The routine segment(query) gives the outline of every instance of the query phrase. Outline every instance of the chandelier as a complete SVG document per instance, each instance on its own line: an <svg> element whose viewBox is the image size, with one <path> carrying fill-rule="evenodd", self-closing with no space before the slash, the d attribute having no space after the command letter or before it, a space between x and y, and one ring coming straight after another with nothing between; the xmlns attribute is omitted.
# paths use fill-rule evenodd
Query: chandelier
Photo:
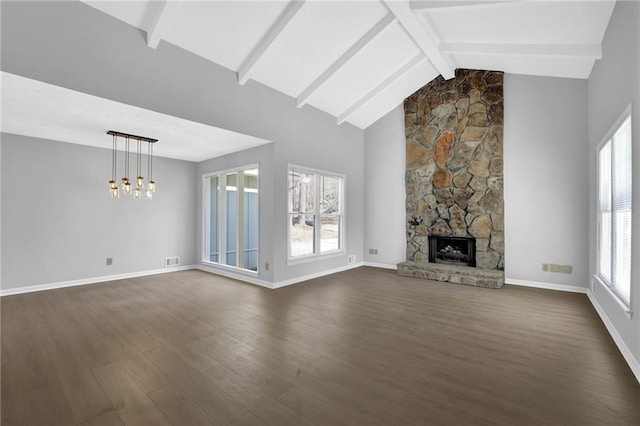
<svg viewBox="0 0 640 426"><path fill-rule="evenodd" d="M109 191L112 199L118 199L121 193L128 195L133 195L133 199L140 199L143 191L148 199L152 199L156 184L153 178L153 145L159 140L146 137L129 134L111 130L106 133L113 137L112 148L112 171L111 180L109 180ZM118 138L123 139L125 144L124 155L124 168L121 187L118 186L117 180L117 150ZM130 146L132 142L137 144L136 149L136 176L134 185L129 179L130 163ZM147 156L146 154L148 183L145 188L145 181L142 175L143 163L143 143L147 143Z"/></svg>

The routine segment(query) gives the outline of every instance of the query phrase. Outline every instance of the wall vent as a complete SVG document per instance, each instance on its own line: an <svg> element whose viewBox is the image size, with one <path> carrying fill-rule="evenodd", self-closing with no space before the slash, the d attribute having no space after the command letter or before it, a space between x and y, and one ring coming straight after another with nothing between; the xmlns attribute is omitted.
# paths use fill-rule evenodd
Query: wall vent
<svg viewBox="0 0 640 426"><path fill-rule="evenodd" d="M180 263L180 257L174 256L176 257L166 257L165 260L165 267L171 267L178 266Z"/></svg>

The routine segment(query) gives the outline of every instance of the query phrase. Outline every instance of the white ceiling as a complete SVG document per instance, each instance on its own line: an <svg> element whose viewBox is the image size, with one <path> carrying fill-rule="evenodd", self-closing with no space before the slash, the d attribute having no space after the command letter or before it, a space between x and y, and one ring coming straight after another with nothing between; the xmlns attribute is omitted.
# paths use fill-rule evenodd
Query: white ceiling
<svg viewBox="0 0 640 426"><path fill-rule="evenodd" d="M145 31L149 48L155 48L162 39L237 72L239 85L254 80L297 99L298 106L311 105L336 117L338 123L347 122L361 128L367 127L399 104L408 96L440 74L447 78L452 77L456 68L489 69L521 74L578 78L588 78L594 63L601 55L601 43L616 1L456 0L443 1L373 0L348 1L292 0L258 1L104 1L84 0L87 4Z"/></svg>
<svg viewBox="0 0 640 426"><path fill-rule="evenodd" d="M264 144L270 141L230 131L90 95L8 73L1 72L2 89L0 131L9 133L111 149L112 137L105 133L110 130L159 139L154 146L154 155L197 162Z"/></svg>
<svg viewBox="0 0 640 426"><path fill-rule="evenodd" d="M456 68L489 69L521 74L578 78L588 78L594 63L601 55L601 43L616 1L464 0L394 0L324 1L320 0L228 1L101 1L85 0L87 4L145 31L150 49L165 40L237 72L238 85L252 79L296 99L299 108L309 104L336 117L337 123L348 122L360 128L366 128L401 103L408 96L439 75L450 78ZM99 147L110 147L109 130L160 138L154 152L158 156L194 161L200 161L253 147L269 141L112 101L3 72L1 76L2 96L0 131ZM157 134L147 134L152 128Z"/></svg>

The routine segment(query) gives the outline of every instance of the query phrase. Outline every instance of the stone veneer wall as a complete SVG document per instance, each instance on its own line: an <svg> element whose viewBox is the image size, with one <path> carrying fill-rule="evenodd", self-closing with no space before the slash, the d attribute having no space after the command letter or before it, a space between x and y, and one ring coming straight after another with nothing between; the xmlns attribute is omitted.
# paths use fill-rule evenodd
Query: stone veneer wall
<svg viewBox="0 0 640 426"><path fill-rule="evenodd" d="M455 78L446 81L440 76L423 87L405 100L406 163L407 255L407 261L420 265L428 263L428 235L476 237L476 267L485 270L504 270L503 133L503 72L458 69Z"/></svg>

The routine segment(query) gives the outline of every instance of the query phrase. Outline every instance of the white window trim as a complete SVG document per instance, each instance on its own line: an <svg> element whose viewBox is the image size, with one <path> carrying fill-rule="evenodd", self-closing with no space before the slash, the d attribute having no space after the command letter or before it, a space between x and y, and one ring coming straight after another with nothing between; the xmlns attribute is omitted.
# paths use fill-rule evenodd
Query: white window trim
<svg viewBox="0 0 640 426"><path fill-rule="evenodd" d="M631 306L627 304L623 298L618 295L616 291L609 285L608 285L597 273L593 275L594 282L599 284L607 292L629 319L633 318L633 313L631 309ZM595 288L590 289L595 292Z"/></svg>
<svg viewBox="0 0 640 426"><path fill-rule="evenodd" d="M596 148L596 202L595 206L596 214L596 231L595 252L596 252L594 281L604 287L617 303L617 304L630 319L633 315L634 309L633 302L634 290L633 286L635 270L632 260L631 264L630 291L629 301L620 295L615 287L604 280L600 275L599 267L600 263L599 236L599 230L601 225L599 207L600 175L600 164L599 160L600 152L606 143L610 141L623 123L628 119L632 120L632 107L630 103L620 115L598 144ZM633 184L632 187L632 214L635 210L633 206L636 202L633 196ZM632 232L631 258L633 261L633 230ZM632 167L632 179L635 174ZM632 224L632 231L634 227Z"/></svg>
<svg viewBox="0 0 640 426"><path fill-rule="evenodd" d="M346 192L347 182L346 175L339 173L288 163L286 171L287 187L286 226L287 265L294 265L345 256L346 252L345 242L347 209L346 208ZM331 176L342 179L342 187L340 193L340 201L342 209L340 233L340 249L328 252L321 253L319 250L320 244L319 235L315 235L319 231L320 227L314 227L314 231L315 248L316 252L308 255L291 257L290 230L290 224L289 226L290 215L288 203L289 191L288 184L289 174L292 169L298 171L310 173L314 174L316 180L318 175ZM318 190L314 189L314 208L319 207ZM318 189L317 180L313 187Z"/></svg>
<svg viewBox="0 0 640 426"><path fill-rule="evenodd" d="M206 183L208 178L215 176L219 176L246 170L258 169L258 190L252 190L247 192L258 192L258 247L260 247L260 231L261 227L260 216L260 194L259 190L260 186L259 163L255 163L228 169L202 174L202 226L201 263L209 267L246 274L252 276L259 276L261 261L260 257L261 253L258 248L257 265L257 270L253 271L243 268L212 261L207 259L207 243L210 227L210 212L207 204L210 194L210 188ZM236 234L236 247L240 247L240 243L242 236L241 230ZM225 200L220 200L218 211L225 211L224 206ZM238 179L238 187L243 184ZM241 203L240 197L237 197L239 203ZM218 223L222 223L221 219ZM219 234L219 240L221 239Z"/></svg>

